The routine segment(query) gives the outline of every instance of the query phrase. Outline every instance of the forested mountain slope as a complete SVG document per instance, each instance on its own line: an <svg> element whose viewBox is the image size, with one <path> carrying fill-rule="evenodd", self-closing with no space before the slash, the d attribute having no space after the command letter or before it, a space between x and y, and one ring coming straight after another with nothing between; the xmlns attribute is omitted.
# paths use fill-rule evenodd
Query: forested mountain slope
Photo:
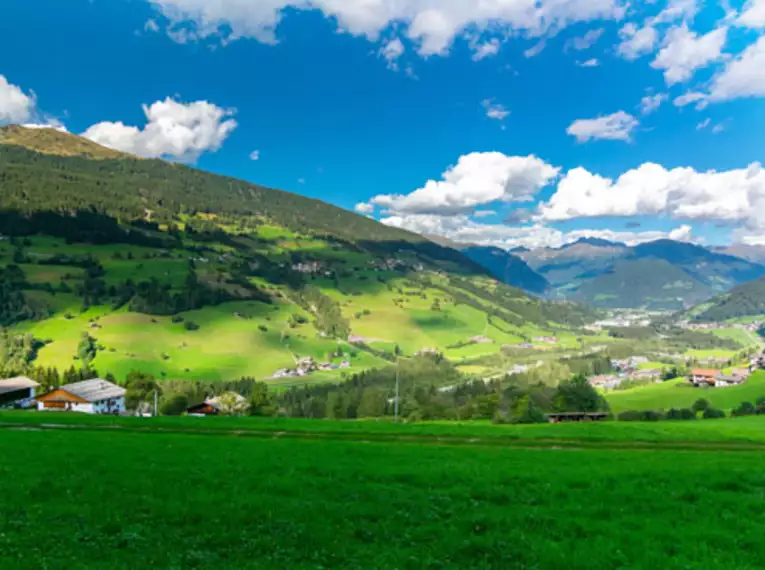
<svg viewBox="0 0 765 570"><path fill-rule="evenodd" d="M474 261L487 269L496 278L505 283L522 289L530 293L538 295L543 295L548 292L550 285L546 279L532 269L523 259L500 248L472 245L460 248L461 252Z"/></svg>
<svg viewBox="0 0 765 570"><path fill-rule="evenodd" d="M61 368L86 364L122 377L132 370L142 370L167 379L232 379L247 375L280 383L304 383L303 371L310 379L327 380L393 360L395 351L409 356L423 350L435 350L462 364L499 352L503 346L532 345L547 334L578 347L579 327L594 315L576 304L542 302L494 280L484 268L453 249L313 199L158 160L145 160L104 149L71 134L9 127L0 130L0 326L10 327L13 334L28 333L35 339L9 361Z"/></svg>
<svg viewBox="0 0 765 570"><path fill-rule="evenodd" d="M694 311L694 318L701 321L721 322L726 320L744 317L765 317L765 278L761 278L736 287L728 293L713 300Z"/></svg>

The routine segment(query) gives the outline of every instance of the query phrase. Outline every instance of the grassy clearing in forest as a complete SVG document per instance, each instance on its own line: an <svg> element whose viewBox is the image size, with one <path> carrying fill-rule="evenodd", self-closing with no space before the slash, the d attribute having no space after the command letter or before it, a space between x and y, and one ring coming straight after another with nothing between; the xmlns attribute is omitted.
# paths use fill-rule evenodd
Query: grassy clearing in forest
<svg viewBox="0 0 765 570"><path fill-rule="evenodd" d="M762 453L705 451L528 450L393 443L235 438L182 434L151 434L62 430L50 432L2 430L0 454L13 460L0 463L3 492L0 497L0 546L3 570L34 568L63 569L203 568L228 569L257 568L555 568L610 570L614 568L700 568L753 569L765 567L765 522L760 511L765 478L765 457Z"/></svg>

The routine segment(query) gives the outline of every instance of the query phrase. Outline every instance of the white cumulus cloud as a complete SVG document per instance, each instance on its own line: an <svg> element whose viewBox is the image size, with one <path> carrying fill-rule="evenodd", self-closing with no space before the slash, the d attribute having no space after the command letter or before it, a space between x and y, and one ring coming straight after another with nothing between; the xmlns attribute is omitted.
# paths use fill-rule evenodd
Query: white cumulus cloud
<svg viewBox="0 0 765 570"><path fill-rule="evenodd" d="M694 241L692 226L684 225L667 232L650 230L641 232L619 231L604 229L585 229L566 232L539 223L525 226L510 226L502 224L488 224L477 222L466 216L444 216L419 214L390 216L381 220L384 224L425 235L440 236L459 243L469 243L510 249L518 247L533 249L543 247L557 248L584 238L597 238L630 245L635 245L666 238L681 241Z"/></svg>
<svg viewBox="0 0 765 570"><path fill-rule="evenodd" d="M703 68L723 57L722 50L726 42L728 29L724 27L718 28L702 36L691 30L684 24L669 30L663 42L663 46L651 64L653 68L663 70L666 83L670 85L687 81L692 77L697 69Z"/></svg>
<svg viewBox="0 0 765 570"><path fill-rule="evenodd" d="M317 10L335 21L340 30L376 41L384 30L395 24L399 25L410 39L418 43L420 55L446 54L456 36L464 35L469 29L473 33L497 29L508 32L522 33L529 36L539 36L550 30L557 30L576 22L617 19L622 17L626 9L623 0L491 0L476 2L466 2L462 0L171 0L150 0L171 23L171 29L187 29L186 37L205 38L214 37L229 41L249 37L268 43L276 42L276 31L287 9Z"/></svg>
<svg viewBox="0 0 765 570"><path fill-rule="evenodd" d="M587 32L582 36L573 38L566 42L566 48L573 49L579 51L586 50L596 44L605 32L605 28L597 28Z"/></svg>
<svg viewBox="0 0 765 570"><path fill-rule="evenodd" d="M738 98L755 97L765 97L765 36L761 36L756 42L748 47L734 59L728 63L725 69L713 79L710 94L710 101L724 101Z"/></svg>
<svg viewBox="0 0 765 570"><path fill-rule="evenodd" d="M742 26L752 28L765 28L765 0L749 0L745 6L743 13L741 14L736 23Z"/></svg>
<svg viewBox="0 0 765 570"><path fill-rule="evenodd" d="M359 203L354 207L355 211L361 214L365 214L365 215L373 213L375 209L374 205L370 203Z"/></svg>
<svg viewBox="0 0 765 570"><path fill-rule="evenodd" d="M497 103L492 99L487 99L482 102L482 105L486 111L486 116L491 119L495 120L502 121L510 115L510 111L506 109L503 105Z"/></svg>
<svg viewBox="0 0 765 570"><path fill-rule="evenodd" d="M658 94L647 95L642 98L640 103L641 113L645 115L649 114L657 110L668 97L668 95L663 93Z"/></svg>
<svg viewBox="0 0 765 570"><path fill-rule="evenodd" d="M700 10L699 0L670 0L667 5L656 17L651 20L653 24L657 24L668 23L679 20L691 21Z"/></svg>
<svg viewBox="0 0 765 570"><path fill-rule="evenodd" d="M697 102L697 109L703 109L706 105L706 101L707 97L704 93L691 91L677 97L673 100L673 104L678 107L684 107Z"/></svg>
<svg viewBox="0 0 765 570"><path fill-rule="evenodd" d="M633 130L639 125L639 121L633 116L623 111L619 111L610 115L591 119L580 119L573 122L567 129L567 134L576 137L577 141L581 143L597 139L629 141Z"/></svg>
<svg viewBox="0 0 765 570"><path fill-rule="evenodd" d="M472 43L471 46L474 51L472 58L475 61L479 61L495 55L499 52L500 46L500 42L498 38L494 38L482 43Z"/></svg>
<svg viewBox="0 0 765 570"><path fill-rule="evenodd" d="M620 29L619 34L621 41L617 47L617 53L623 58L631 61L654 51L659 39L658 33L656 29L649 25L639 28L633 23L627 23Z"/></svg>
<svg viewBox="0 0 765 570"><path fill-rule="evenodd" d="M0 75L0 123L23 123L32 119L36 108L36 102L33 94L27 94L18 86L10 83L5 76Z"/></svg>
<svg viewBox="0 0 765 570"><path fill-rule="evenodd" d="M765 172L758 163L742 169L699 172L691 168L677 168L669 170L658 164L646 163L637 168L626 172L615 180L594 174L583 168L572 169L561 180L554 195L545 203L540 206L538 218L548 221L562 221L571 219L610 216L666 215L678 219L697 220L750 221L756 217L758 200L765 199Z"/></svg>
<svg viewBox="0 0 765 570"><path fill-rule="evenodd" d="M550 184L558 176L559 169L548 164L535 156L508 156L498 152L487 152L462 155L456 164L443 173L441 180L430 180L422 187L409 194L377 195L369 203L398 214L427 214L452 215L468 213L479 206L496 202L520 202L531 201L541 189Z"/></svg>
<svg viewBox="0 0 765 570"><path fill-rule="evenodd" d="M389 69L396 71L398 70L398 60L405 52L405 47L400 38L395 38L385 43L380 50L380 55L387 61Z"/></svg>
<svg viewBox="0 0 765 570"><path fill-rule="evenodd" d="M203 153L218 150L224 141L238 125L231 117L234 111L221 108L206 101L198 101L186 104L168 98L163 101L158 101L149 106L142 106L148 123L142 128L126 125L121 122L104 122L91 126L81 135L104 146L143 157L159 158L160 157L184 161L194 161Z"/></svg>

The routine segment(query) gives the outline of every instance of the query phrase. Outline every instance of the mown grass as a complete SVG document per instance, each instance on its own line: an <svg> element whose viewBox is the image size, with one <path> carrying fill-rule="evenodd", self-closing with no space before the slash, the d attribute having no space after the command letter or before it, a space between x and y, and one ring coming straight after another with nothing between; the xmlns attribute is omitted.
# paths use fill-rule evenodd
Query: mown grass
<svg viewBox="0 0 765 570"><path fill-rule="evenodd" d="M0 412L0 425L33 427L49 425L78 426L97 429L112 429L117 426L127 429L154 431L170 430L175 431L221 433L228 432L308 435L312 434L361 439L375 436L399 438L436 438L472 440L495 444L512 444L520 442L547 444L552 441L557 442L604 444L610 447L629 446L640 443L655 444L765 444L765 417L749 417L732 419L642 423L636 422L617 422L504 426L483 422L425 422L410 424L396 424L390 421L342 421L277 418L246 418L224 417L211 418L175 417L142 418L130 417L92 416L80 414L24 412Z"/></svg>
<svg viewBox="0 0 765 570"><path fill-rule="evenodd" d="M708 400L713 407L729 411L745 401L754 402L761 397L765 397L765 372L757 372L751 376L747 382L741 385L724 388L693 388L685 378L657 384L653 384L628 390L608 392L605 396L611 408L612 412L617 413L627 410L667 410L671 408L688 408L697 400L701 398Z"/></svg>
<svg viewBox="0 0 765 570"><path fill-rule="evenodd" d="M754 453L577 450L563 451L307 440L263 440L192 435L73 431L37 432L4 430L0 439L0 455L11 460L0 462L0 549L3 569L265 568L456 568L685 569L753 569L765 567L765 520L761 515L762 490L765 486L765 455Z"/></svg>

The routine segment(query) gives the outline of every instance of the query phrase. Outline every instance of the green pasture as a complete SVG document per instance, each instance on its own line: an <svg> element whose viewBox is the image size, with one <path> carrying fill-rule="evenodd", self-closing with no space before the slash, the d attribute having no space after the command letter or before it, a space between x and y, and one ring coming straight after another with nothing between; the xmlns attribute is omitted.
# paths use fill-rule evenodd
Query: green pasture
<svg viewBox="0 0 765 570"><path fill-rule="evenodd" d="M52 570L162 568L236 569L255 568L477 568L559 568L605 570L616 568L714 569L749 570L765 567L764 521L760 514L765 475L765 457L761 452L702 449L679 453L673 450L513 449L477 445L451 446L429 441L399 442L332 441L308 437L300 439L220 437L179 433L136 433L121 431L14 431L2 429L0 455L14 459L0 463L3 492L0 496L0 547L3 570L46 568Z"/></svg>
<svg viewBox="0 0 765 570"><path fill-rule="evenodd" d="M182 314L184 321L176 323L171 317L155 317L120 311L113 312L104 307L93 308L83 313L72 311L67 319L62 312L39 323L25 323L18 330L31 331L39 338L49 341L39 352L36 364L64 369L77 364L75 358L82 333L87 331L102 347L93 363L98 370L111 372L118 378L123 378L133 370L148 372L161 379L228 380L245 376L266 379L279 369L295 367L295 357L313 356L318 361L327 361L329 353L337 350L338 342L321 338L311 323L291 329L288 322L293 313L311 317L297 306L280 303L269 305L253 302L235 302ZM352 364L349 373L385 364L377 358L359 350L355 358L350 357L350 348L343 342ZM340 370L321 374L325 381L341 379ZM199 325L199 330L189 332L184 325L187 320ZM319 381L319 377L310 376L302 379L301 383Z"/></svg>
<svg viewBox="0 0 765 570"><path fill-rule="evenodd" d="M150 418L99 416L71 413L50 413L11 411L0 411L0 426L15 426L42 427L54 425L75 426L90 429L112 429L119 427L124 429L151 432L156 431L257 434L277 434L281 437L298 436L374 439L439 438L443 442L469 444L547 446L551 443L572 446L632 447L645 445L692 446L706 445L719 447L749 444L765 444L765 416L756 416L710 420L645 422L624 422L612 421L581 423L519 425L495 425L487 421L395 423L391 420L352 420L342 421L281 418L229 417L162 417Z"/></svg>
<svg viewBox="0 0 765 570"><path fill-rule="evenodd" d="M667 410L671 408L689 408L698 398L703 398L709 401L713 407L729 411L745 401L754 402L759 398L765 396L765 372L756 372L745 384L724 388L695 388L684 378L657 384L652 384L628 390L608 392L605 396L613 412L617 413L628 410Z"/></svg>

